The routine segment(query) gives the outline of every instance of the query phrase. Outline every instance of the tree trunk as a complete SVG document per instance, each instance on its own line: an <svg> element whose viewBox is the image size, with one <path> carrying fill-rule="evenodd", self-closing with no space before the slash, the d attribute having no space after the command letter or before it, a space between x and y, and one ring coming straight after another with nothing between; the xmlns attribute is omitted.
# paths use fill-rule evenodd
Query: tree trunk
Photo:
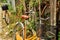
<svg viewBox="0 0 60 40"><path fill-rule="evenodd" d="M53 31L53 26L56 26L56 0L50 0L50 11L51 15L50 13L51 17L50 15L51 27L51 31Z"/></svg>
<svg viewBox="0 0 60 40"><path fill-rule="evenodd" d="M0 6L0 33L2 33L2 10Z"/></svg>
<svg viewBox="0 0 60 40"><path fill-rule="evenodd" d="M2 34L2 10L0 6L0 34L1 34ZM3 39L1 38L0 39L1 40ZM0 37L2 36L0 35L0 36Z"/></svg>
<svg viewBox="0 0 60 40"><path fill-rule="evenodd" d="M52 1L54 2L54 7L53 5L54 11L54 26L56 26L56 2L57 0Z"/></svg>

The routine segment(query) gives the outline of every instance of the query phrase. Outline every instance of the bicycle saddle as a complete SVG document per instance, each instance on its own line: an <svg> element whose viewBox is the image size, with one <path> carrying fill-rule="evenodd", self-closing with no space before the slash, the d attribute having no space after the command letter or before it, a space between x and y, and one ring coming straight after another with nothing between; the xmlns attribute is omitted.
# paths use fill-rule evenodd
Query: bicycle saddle
<svg viewBox="0 0 60 40"><path fill-rule="evenodd" d="M8 10L8 5L3 5L2 8L2 10Z"/></svg>

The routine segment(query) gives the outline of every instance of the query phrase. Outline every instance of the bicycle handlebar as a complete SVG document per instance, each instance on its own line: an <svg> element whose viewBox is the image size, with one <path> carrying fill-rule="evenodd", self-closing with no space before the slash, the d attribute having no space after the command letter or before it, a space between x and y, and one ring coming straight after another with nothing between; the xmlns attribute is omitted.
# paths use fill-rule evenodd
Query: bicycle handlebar
<svg viewBox="0 0 60 40"><path fill-rule="evenodd" d="M51 17L47 17L46 19L42 18L39 19L43 20L47 20Z"/></svg>

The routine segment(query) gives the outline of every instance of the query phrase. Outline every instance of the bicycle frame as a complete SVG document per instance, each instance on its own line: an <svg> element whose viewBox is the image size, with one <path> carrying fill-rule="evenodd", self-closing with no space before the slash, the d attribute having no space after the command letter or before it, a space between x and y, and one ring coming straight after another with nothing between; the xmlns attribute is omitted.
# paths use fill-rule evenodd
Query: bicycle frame
<svg viewBox="0 0 60 40"><path fill-rule="evenodd" d="M5 11L3 11L3 18L8 26L9 22L9 14L7 10ZM8 17L8 18L7 19L7 17Z"/></svg>
<svg viewBox="0 0 60 40"><path fill-rule="evenodd" d="M25 36L24 31L24 26L22 22L17 22L15 27L15 29L17 25L21 25L21 26L23 30L23 37L20 36L18 32L14 31L14 32L16 36L16 40L34 40L38 38L37 37L36 33L32 28L33 33L33 36L28 38L26 38L24 39L24 34ZM15 38L14 37L14 39L15 39Z"/></svg>

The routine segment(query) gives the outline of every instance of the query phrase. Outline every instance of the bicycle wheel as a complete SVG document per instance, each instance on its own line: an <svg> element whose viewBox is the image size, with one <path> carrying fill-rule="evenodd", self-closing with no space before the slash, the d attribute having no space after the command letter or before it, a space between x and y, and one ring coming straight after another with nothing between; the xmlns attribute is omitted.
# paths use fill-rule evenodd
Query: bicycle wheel
<svg viewBox="0 0 60 40"><path fill-rule="evenodd" d="M45 40L49 40L50 39L52 40L54 38L52 37L53 35L50 34L53 33L55 34L57 32L55 31L56 29L54 29L54 27L52 25L50 25L50 7L48 5L45 9L42 16L43 18L45 18L45 19L49 17L49 19L47 20L42 21L45 25L44 28L46 28L45 31L46 31L44 35L45 35L45 37L44 38L47 38L46 36L48 36L46 35L46 32L48 32L48 35L50 35L48 39ZM51 29L51 27L53 28ZM49 33L48 31L50 31ZM56 37L56 35L54 37ZM53 30L53 31L50 30ZM52 32L50 33L50 32ZM44 32L44 31L43 31ZM50 38L51 37L51 38Z"/></svg>
<svg viewBox="0 0 60 40"><path fill-rule="evenodd" d="M23 38L23 37L24 33L23 35L24 30L23 26L24 27L23 23L19 22L18 21L13 29L13 40L17 40L18 39ZM20 38L17 38L18 37Z"/></svg>

